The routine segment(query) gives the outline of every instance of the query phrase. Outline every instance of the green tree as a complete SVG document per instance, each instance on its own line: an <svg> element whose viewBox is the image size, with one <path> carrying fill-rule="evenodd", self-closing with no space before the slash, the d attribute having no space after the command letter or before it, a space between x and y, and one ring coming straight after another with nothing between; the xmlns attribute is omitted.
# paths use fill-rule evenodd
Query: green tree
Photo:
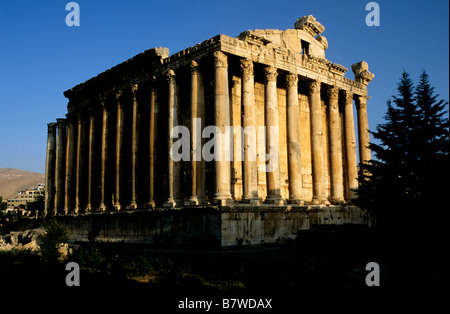
<svg viewBox="0 0 450 314"><path fill-rule="evenodd" d="M7 203L5 202L3 202L3 198L4 197L0 196L0 211L3 211L7 209Z"/></svg>
<svg viewBox="0 0 450 314"><path fill-rule="evenodd" d="M392 206L396 208L410 197L409 193L414 184L414 175L411 170L411 152L415 150L414 145L415 126L418 114L414 100L414 87L408 73L404 72L397 87L398 95L387 101L387 111L384 118L386 123L377 125L376 131L370 133L379 141L370 143L370 147L375 157L370 164L364 167L369 171L360 173L370 173L370 175L360 175L359 203L377 217L379 225L383 227L385 223L398 223L390 211L385 210L386 206Z"/></svg>
<svg viewBox="0 0 450 314"><path fill-rule="evenodd" d="M377 141L369 143L375 158L368 165L362 166L367 171L362 171L360 177L359 201L361 206L367 209L376 217L379 228L392 245L409 246L410 250L420 247L434 248L446 234L448 217L445 194L450 190L447 178L449 167L449 121L446 109L448 102L444 100L439 100L425 71L420 75L416 88L408 74L404 71L397 87L398 95L388 100L384 123L377 126L375 131L370 132Z"/></svg>
<svg viewBox="0 0 450 314"><path fill-rule="evenodd" d="M43 195L38 195L33 202L29 202L27 205L27 209L32 212L41 211L41 213L44 209L45 203L45 199Z"/></svg>

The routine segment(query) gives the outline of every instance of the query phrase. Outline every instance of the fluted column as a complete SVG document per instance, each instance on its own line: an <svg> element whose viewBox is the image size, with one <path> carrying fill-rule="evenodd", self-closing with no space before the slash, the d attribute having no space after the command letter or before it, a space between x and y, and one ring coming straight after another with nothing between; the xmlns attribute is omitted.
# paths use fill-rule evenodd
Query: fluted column
<svg viewBox="0 0 450 314"><path fill-rule="evenodd" d="M141 202L139 192L140 192L139 157L139 143L140 137L139 133L140 119L140 113L138 95L138 84L133 84L132 87L133 100L132 135L132 186L131 201L130 208L134 209L138 208Z"/></svg>
<svg viewBox="0 0 450 314"><path fill-rule="evenodd" d="M204 106L204 92L203 83L200 70L199 65L196 61L192 61L191 64L191 139L191 195L189 199L189 204L197 205L206 203L205 190L205 162L202 156L202 131L204 128L205 113Z"/></svg>
<svg viewBox="0 0 450 314"><path fill-rule="evenodd" d="M74 175L76 176L76 161L77 151L76 147L77 125L73 115L67 115L67 136L65 164L65 199L64 214L68 214L74 210L74 193L76 189L75 186L76 183Z"/></svg>
<svg viewBox="0 0 450 314"><path fill-rule="evenodd" d="M348 199L351 200L357 198L357 195L355 191L358 187L357 172L357 165L356 142L355 129L353 107L353 93L346 91L345 105L344 109L345 131L346 158L347 160L347 181Z"/></svg>
<svg viewBox="0 0 450 314"><path fill-rule="evenodd" d="M66 119L57 119L57 138L56 151L55 188L55 199L54 214L56 214L64 209L65 197L65 166L66 144Z"/></svg>
<svg viewBox="0 0 450 314"><path fill-rule="evenodd" d="M111 160L109 156L109 149L110 127L110 108L106 99L101 99L102 115L102 135L101 150L101 175L100 190L101 188L100 197L100 202L99 211L105 211L110 209L112 200L111 195L111 185L110 180L112 179L108 171L110 168L110 164Z"/></svg>
<svg viewBox="0 0 450 314"><path fill-rule="evenodd" d="M116 96L117 108L116 131L116 165L115 169L116 173L115 184L115 197L114 206L115 210L120 210L124 208L123 199L123 193L125 192L123 189L124 182L123 181L124 173L125 168L123 164L123 151L124 129L124 121L125 117L123 105L121 99L122 91L118 91L115 96Z"/></svg>
<svg viewBox="0 0 450 314"><path fill-rule="evenodd" d="M168 175L169 193L168 198L163 204L164 207L174 207L181 204L180 193L180 161L174 161L171 156L171 152L172 146L174 142L172 136L171 137L173 127L178 126L178 91L176 81L176 74L172 69L167 72L167 78L169 85L169 97L168 102L169 116L168 131L169 135L168 152Z"/></svg>
<svg viewBox="0 0 450 314"><path fill-rule="evenodd" d="M76 169L76 184L75 207L75 214L78 214L82 210L86 210L86 183L84 180L86 160L85 159L86 147L88 147L86 140L86 122L84 119L83 113L78 112L77 120L78 126L77 146Z"/></svg>
<svg viewBox="0 0 450 314"><path fill-rule="evenodd" d="M88 212L93 209L93 198L97 189L95 183L96 179L95 166L95 161L96 155L95 157L96 143L96 126L95 111L91 106L89 113L89 119L88 154L88 179L87 202L86 211Z"/></svg>
<svg viewBox="0 0 450 314"><path fill-rule="evenodd" d="M288 154L288 165L289 187L289 203L300 204L302 203L301 199L303 195L302 190L301 157L300 132L300 116L298 96L298 78L297 74L289 74L286 76L287 90L287 132Z"/></svg>
<svg viewBox="0 0 450 314"><path fill-rule="evenodd" d="M341 126L338 103L339 89L334 86L328 90L329 100L329 127L330 149L331 186L331 202L334 204L340 204L344 203L343 169L342 150L342 143Z"/></svg>
<svg viewBox="0 0 450 314"><path fill-rule="evenodd" d="M371 152L369 147L370 139L367 111L367 96L356 95L356 104L358 123L358 134L359 150L360 162L361 164L366 163L371 160Z"/></svg>
<svg viewBox="0 0 450 314"><path fill-rule="evenodd" d="M279 151L279 129L278 112L277 89L277 69L271 66L264 68L265 80L265 113L266 135L266 151L269 156L267 162L266 168L267 186L267 192L266 203L277 204L282 204L280 176Z"/></svg>
<svg viewBox="0 0 450 314"><path fill-rule="evenodd" d="M220 146L221 156L217 156L217 160L215 162L215 188L214 201L221 205L229 205L233 203L233 200L231 194L231 162L227 158L230 152L229 141L225 139L226 133L226 127L230 126L230 112L229 95L228 72L228 62L227 57L222 51L216 51L214 54L214 65L215 69L214 84L215 123L222 134L222 140L219 144Z"/></svg>
<svg viewBox="0 0 450 314"><path fill-rule="evenodd" d="M310 102L311 128L311 141L312 163L313 189L313 195L312 204L325 204L328 202L325 196L324 159L324 143L323 134L324 134L321 103L321 82L316 80L311 82L309 86L310 96L309 94Z"/></svg>
<svg viewBox="0 0 450 314"><path fill-rule="evenodd" d="M56 131L57 123L48 123L47 145L46 160L46 180L45 201L45 205L44 216L53 212L55 200L55 178L56 156Z"/></svg>
<svg viewBox="0 0 450 314"><path fill-rule="evenodd" d="M155 144L156 126L157 103L157 97L155 84L156 82L156 77L152 77L152 84L150 88L150 99L149 122L149 195L147 203L147 208L151 209L155 207L154 195L155 177L155 166L156 148Z"/></svg>
<svg viewBox="0 0 450 314"><path fill-rule="evenodd" d="M243 112L244 146L243 178L243 192L242 201L258 204L261 200L258 195L257 168L257 156L256 135L257 129L255 107L255 95L253 62L250 58L241 60L242 78L242 102Z"/></svg>

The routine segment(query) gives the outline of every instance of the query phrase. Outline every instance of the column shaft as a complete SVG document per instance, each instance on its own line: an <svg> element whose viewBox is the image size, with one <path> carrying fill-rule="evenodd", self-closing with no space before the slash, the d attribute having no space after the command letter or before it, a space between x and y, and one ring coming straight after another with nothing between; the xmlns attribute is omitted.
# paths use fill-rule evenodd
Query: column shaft
<svg viewBox="0 0 450 314"><path fill-rule="evenodd" d="M123 207L123 197L122 193L124 193L123 187L124 183L123 181L124 173L125 168L123 164L123 150L124 128L124 123L125 115L123 105L121 99L122 92L120 91L116 93L117 109L116 132L116 164L115 191L115 195L114 208L117 210L121 210Z"/></svg>
<svg viewBox="0 0 450 314"><path fill-rule="evenodd" d="M340 204L344 203L343 169L341 125L339 111L338 101L339 89L333 86L328 90L329 98L329 127L330 149L330 157L331 161L330 165L331 171L331 201L335 204Z"/></svg>
<svg viewBox="0 0 450 314"><path fill-rule="evenodd" d="M101 182L100 203L99 210L104 211L110 209L111 203L112 198L111 197L110 182L110 177L108 172L110 160L109 156L109 148L110 126L109 128L110 120L110 110L105 99L103 99L101 104L102 106L102 132L101 155Z"/></svg>
<svg viewBox="0 0 450 314"><path fill-rule="evenodd" d="M288 154L288 165L289 187L289 202L292 203L298 204L302 203L301 199L303 195L302 191L301 158L300 131L300 115L298 97L298 76L295 74L289 74L286 76L287 82L287 132Z"/></svg>
<svg viewBox="0 0 450 314"><path fill-rule="evenodd" d="M369 147L370 139L367 111L367 96L359 96L359 94L356 98L357 102L356 103L358 123L358 133L360 161L361 164L365 163L371 160L371 152Z"/></svg>
<svg viewBox="0 0 450 314"><path fill-rule="evenodd" d="M78 116L78 127L77 146L76 169L76 184L75 207L75 214L79 214L80 210L86 209L83 207L86 206L85 201L85 182L83 182L84 177L85 159L85 150L86 142L85 144L86 134L86 123L81 113L79 111Z"/></svg>
<svg viewBox="0 0 450 314"><path fill-rule="evenodd" d="M147 204L147 208L155 208L154 194L155 188L154 190L155 180L155 151L156 153L155 141L156 125L155 127L156 118L155 116L157 111L156 104L156 87L154 86L156 79L154 76L150 92L150 104L149 127L149 196Z"/></svg>
<svg viewBox="0 0 450 314"><path fill-rule="evenodd" d="M189 199L189 204L197 205L206 203L205 190L205 173L204 169L205 167L204 160L202 157L202 131L204 127L205 114L204 107L204 96L203 81L201 76L200 67L196 61L192 61L191 64L191 195Z"/></svg>
<svg viewBox="0 0 450 314"><path fill-rule="evenodd" d="M214 198L215 202L221 205L228 205L234 203L231 194L231 163L228 157L230 153L230 144L229 139L226 139L226 127L230 126L230 112L228 74L228 62L227 57L222 51L216 51L214 54L214 62L215 70L214 83L215 125L219 128L221 133L222 133L220 146L221 150L221 156L216 156L218 160L215 161L215 193Z"/></svg>
<svg viewBox="0 0 450 314"><path fill-rule="evenodd" d="M96 178L95 169L95 158L96 138L95 140L96 133L96 129L95 112L91 109L89 119L89 126L88 161L88 183L87 204L86 211L88 212L93 209L93 198L97 190L95 182Z"/></svg>
<svg viewBox="0 0 450 314"><path fill-rule="evenodd" d="M77 157L76 143L77 125L74 120L73 117L68 115L67 132L66 156L65 158L66 162L65 169L65 199L64 214L67 214L73 210L74 210L74 193L76 189L74 184L77 182L75 182L74 173L76 176L76 155Z"/></svg>
<svg viewBox="0 0 450 314"><path fill-rule="evenodd" d="M44 216L53 212L55 198L55 177L56 155L56 123L48 123L47 147L46 166L46 180L45 201L45 205Z"/></svg>
<svg viewBox="0 0 450 314"><path fill-rule="evenodd" d="M323 133L324 135L321 103L321 96L320 92L321 88L321 81L314 81L310 83L310 104L311 126L311 141L312 163L313 187L313 197L312 204L323 204L327 203L325 196L324 160L324 146Z"/></svg>
<svg viewBox="0 0 450 314"><path fill-rule="evenodd" d="M277 69L270 66L264 69L265 78L266 82L265 87L265 112L266 134L266 151L268 158L266 166L267 188L267 195L266 202L273 204L282 204L281 193L280 173L279 154L279 129L278 112L277 89Z"/></svg>
<svg viewBox="0 0 450 314"><path fill-rule="evenodd" d="M56 157L55 184L55 201L54 214L63 211L64 207L65 199L65 174L66 136L66 119L57 119L57 142Z"/></svg>
<svg viewBox="0 0 450 314"><path fill-rule="evenodd" d="M139 137L140 115L138 95L138 84L134 84L132 87L133 99L133 105L132 138L132 188L131 203L130 205L131 209L136 209L140 204L139 186L140 182L139 167Z"/></svg>
<svg viewBox="0 0 450 314"><path fill-rule="evenodd" d="M357 165L356 142L355 129L353 107L353 94L347 90L344 110L345 130L345 142L346 148L347 168L348 200L351 200L357 198L357 195L355 191L358 187L357 172Z"/></svg>
<svg viewBox="0 0 450 314"><path fill-rule="evenodd" d="M257 168L257 156L256 135L257 129L255 107L255 89L254 84L253 61L250 59L241 60L242 78L242 102L243 112L244 146L243 178L243 192L242 201L259 204L260 200L258 195Z"/></svg>
<svg viewBox="0 0 450 314"><path fill-rule="evenodd" d="M172 131L174 127L178 126L178 91L176 81L176 76L174 70L168 70L167 77L169 85L169 97L168 102L169 106L169 116L168 131L169 135L168 148L168 177L169 191L168 199L164 202L163 207L174 207L180 205L181 201L180 196L180 174L181 166L180 161L175 161L171 156L171 152L172 146L174 142L172 136Z"/></svg>

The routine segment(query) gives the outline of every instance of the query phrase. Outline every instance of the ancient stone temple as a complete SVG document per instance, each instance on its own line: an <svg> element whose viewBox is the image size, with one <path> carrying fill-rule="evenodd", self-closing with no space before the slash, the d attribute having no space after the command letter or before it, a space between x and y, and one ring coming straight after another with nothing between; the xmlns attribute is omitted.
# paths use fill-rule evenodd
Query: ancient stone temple
<svg viewBox="0 0 450 314"><path fill-rule="evenodd" d="M325 28L310 15L296 20L294 29L280 30L251 30L243 32L236 38L220 35L169 56L168 48L152 48L64 92L69 101L67 117L48 124L45 215L79 217L112 217L116 213L137 213L141 231L129 232L150 243L162 238L161 232L172 234L169 238L176 242L197 236L213 236L224 246L237 243L254 244L275 242L279 237L295 237L297 230L308 228L315 223L366 223L364 213L352 204L358 187L357 141L359 145L359 163L370 159L367 111L367 86L374 76L363 61L351 65L355 80L344 77L347 68L326 59L327 39L321 35ZM108 239L126 238L127 231L113 229L102 233Z"/></svg>

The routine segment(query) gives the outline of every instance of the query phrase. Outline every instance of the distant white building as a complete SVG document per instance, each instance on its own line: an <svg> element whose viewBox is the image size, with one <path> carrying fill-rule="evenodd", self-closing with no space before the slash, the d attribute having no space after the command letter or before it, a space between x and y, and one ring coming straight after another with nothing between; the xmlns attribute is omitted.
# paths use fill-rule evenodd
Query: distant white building
<svg viewBox="0 0 450 314"><path fill-rule="evenodd" d="M21 208L26 209L27 204L30 202L34 202L39 195L44 195L45 186L46 185L42 183L35 187L34 187L24 190L18 192L16 197L7 199L7 207L6 212L15 211Z"/></svg>

